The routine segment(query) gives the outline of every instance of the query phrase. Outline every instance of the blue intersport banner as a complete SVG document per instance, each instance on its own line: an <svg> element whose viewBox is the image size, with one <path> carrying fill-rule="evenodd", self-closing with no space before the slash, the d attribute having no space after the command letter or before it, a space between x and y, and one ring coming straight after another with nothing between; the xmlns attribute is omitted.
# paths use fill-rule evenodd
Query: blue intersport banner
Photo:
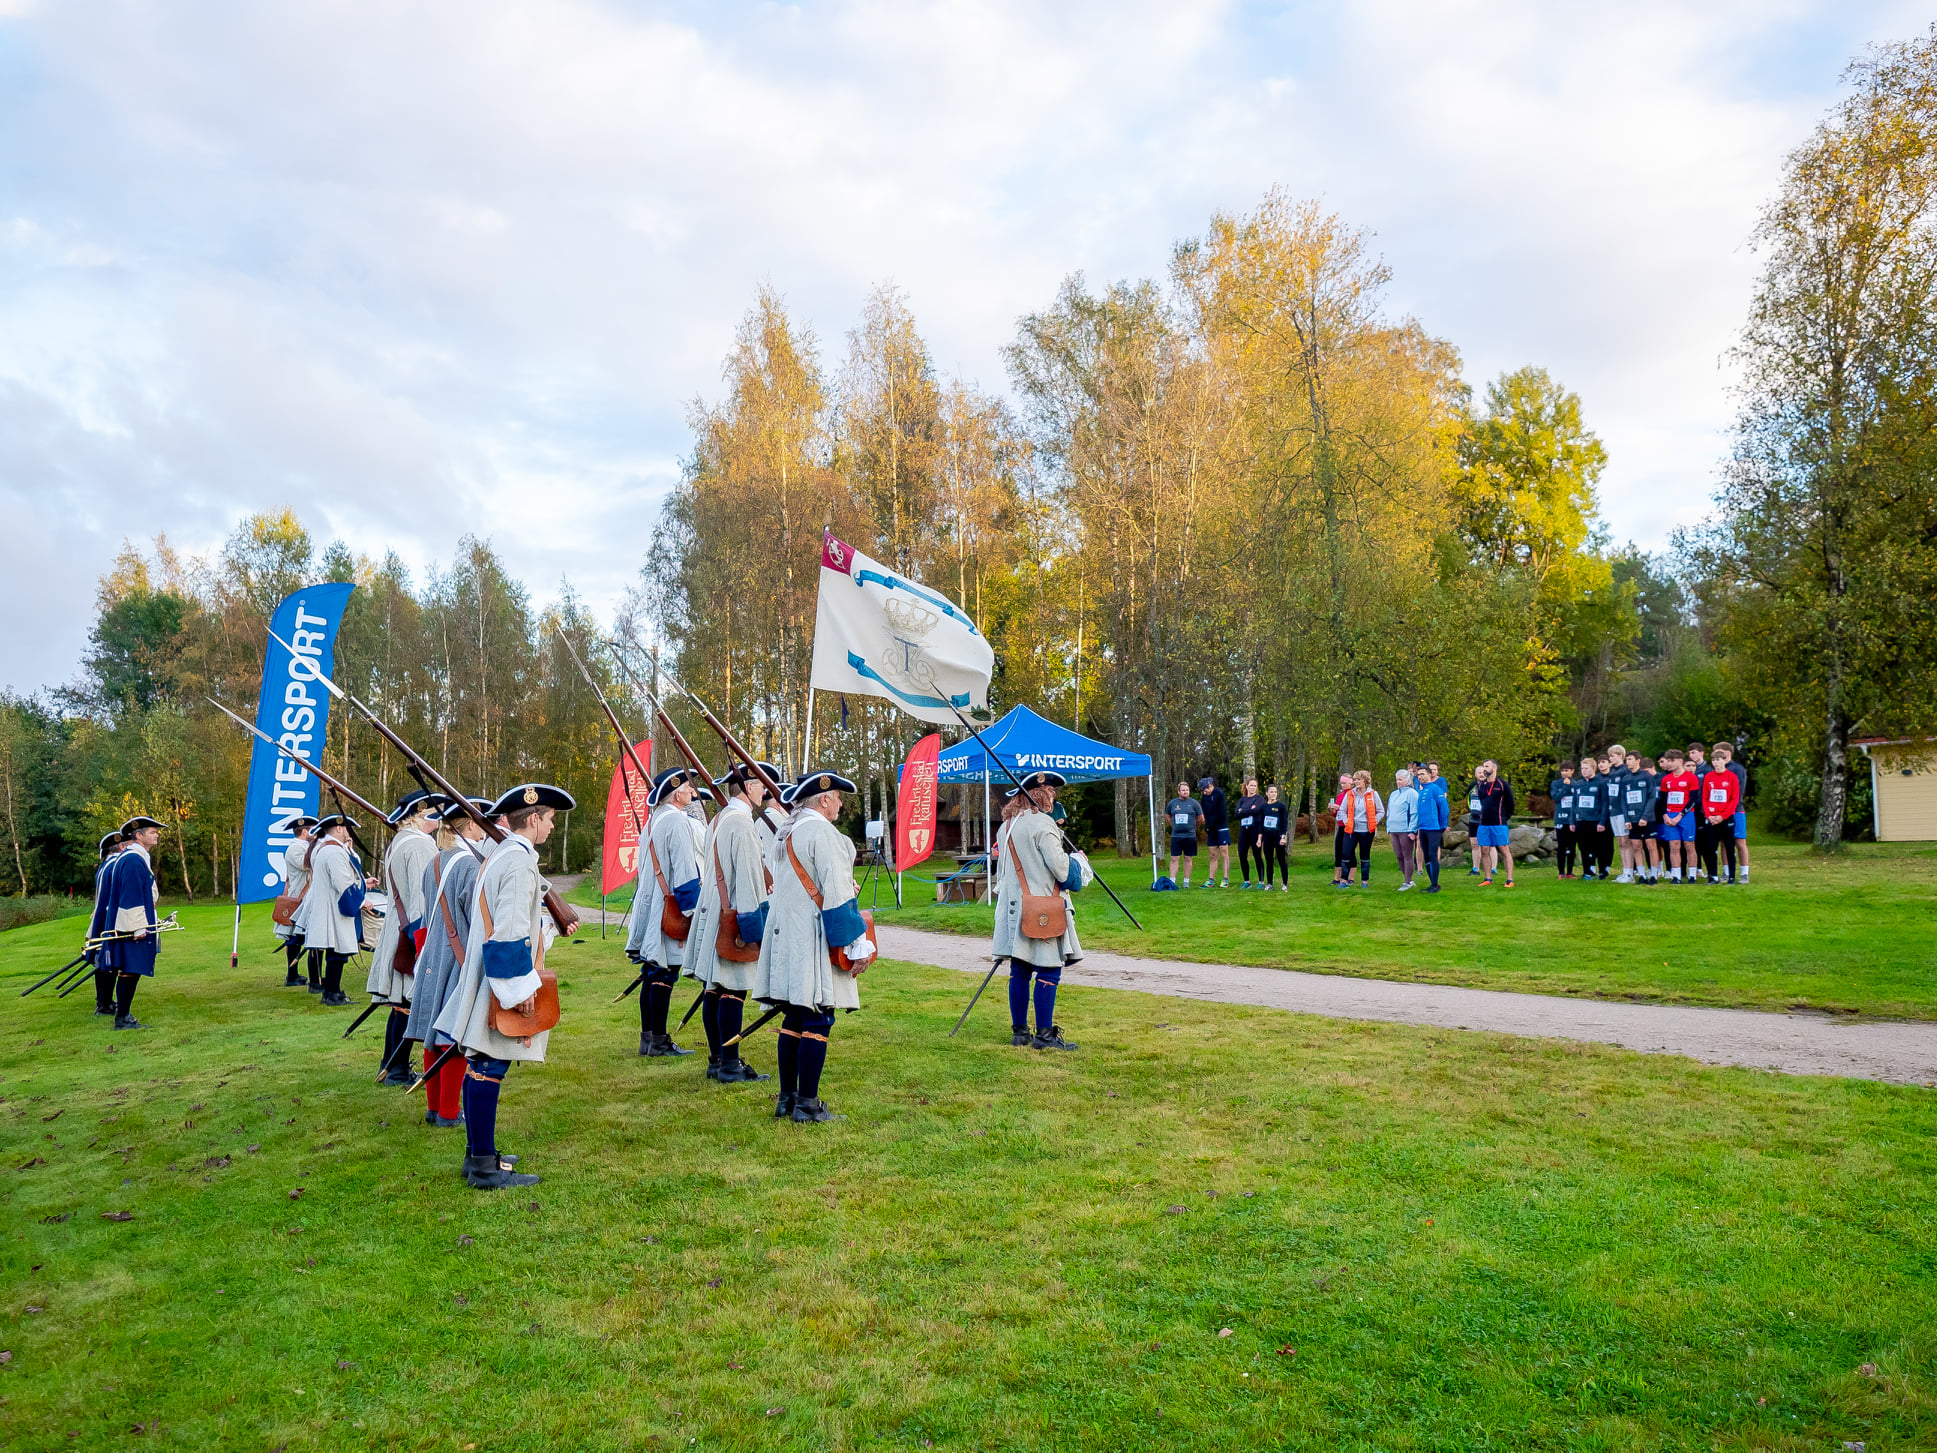
<svg viewBox="0 0 1937 1453"><path fill-rule="evenodd" d="M315 677L334 675L333 651L337 633L354 584L330 583L303 588L284 598L272 617L271 630L294 650L294 654L270 637L256 719L257 727L302 758L317 759L326 740L330 695ZM320 783L304 769L255 738L244 818L238 903L262 901L279 896L283 883L283 855L292 835L274 828L297 813L319 816Z"/></svg>

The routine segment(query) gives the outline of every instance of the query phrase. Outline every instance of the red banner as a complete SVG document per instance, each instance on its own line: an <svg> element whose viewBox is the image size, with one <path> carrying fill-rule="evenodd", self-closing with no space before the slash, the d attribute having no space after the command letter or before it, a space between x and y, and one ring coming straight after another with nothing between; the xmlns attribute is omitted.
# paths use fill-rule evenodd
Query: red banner
<svg viewBox="0 0 1937 1453"><path fill-rule="evenodd" d="M648 820L647 798L651 787L650 778L640 782L630 758L623 754L612 776L606 808L602 862L601 892L608 895L636 878L639 859L639 824ZM637 744L635 751L649 773L652 768L652 744L649 740ZM631 809L627 807L627 787L630 787Z"/></svg>
<svg viewBox="0 0 1937 1453"><path fill-rule="evenodd" d="M937 825L940 734L932 733L919 741L911 750L902 769L896 804L896 854L895 871L901 872L927 859L934 851Z"/></svg>

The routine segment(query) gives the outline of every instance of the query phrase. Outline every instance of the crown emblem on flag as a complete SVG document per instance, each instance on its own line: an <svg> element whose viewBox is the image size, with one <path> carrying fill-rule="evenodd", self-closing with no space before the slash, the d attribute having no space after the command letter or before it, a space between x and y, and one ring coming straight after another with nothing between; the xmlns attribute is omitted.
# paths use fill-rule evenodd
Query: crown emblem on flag
<svg viewBox="0 0 1937 1453"><path fill-rule="evenodd" d="M883 606L885 616L896 634L907 638L918 639L926 635L939 623L941 616L938 612L918 602L901 600L897 597L889 599Z"/></svg>

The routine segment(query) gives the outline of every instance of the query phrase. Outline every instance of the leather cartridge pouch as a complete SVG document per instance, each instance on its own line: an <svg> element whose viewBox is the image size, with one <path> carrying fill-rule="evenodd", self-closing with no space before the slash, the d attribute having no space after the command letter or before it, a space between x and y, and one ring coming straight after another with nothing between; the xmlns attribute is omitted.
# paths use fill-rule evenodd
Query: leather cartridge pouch
<svg viewBox="0 0 1937 1453"><path fill-rule="evenodd" d="M406 930L400 895L397 893L393 874L386 863L385 877L390 899L389 913L395 919L397 932L391 967L399 975L414 976L414 968L417 957L417 950L414 935Z"/></svg>
<svg viewBox="0 0 1937 1453"><path fill-rule="evenodd" d="M790 838L787 844L787 856L802 886L818 911L824 911L823 896L817 888L796 855ZM828 951L830 962L835 969L854 973L853 965L844 948L829 945ZM867 910L859 910L867 929L866 936L874 941L875 926L872 913Z"/></svg>
<svg viewBox="0 0 1937 1453"><path fill-rule="evenodd" d="M663 874L656 850L656 844L649 842L648 847L662 901L660 925L663 934L676 942L684 943L690 934L690 916L680 910Z"/></svg>
<svg viewBox="0 0 1937 1453"><path fill-rule="evenodd" d="M490 1012L491 1026L496 1032L509 1038L525 1038L547 1031L557 1025L561 1016L557 977L554 971L540 966L538 971L540 983L534 999L533 1013L527 1016L501 1005L493 997Z"/></svg>
<svg viewBox="0 0 1937 1453"><path fill-rule="evenodd" d="M1068 930L1068 904L1060 894L1043 897L1031 895L1014 842L1009 840L1008 847L1021 889L1020 929L1025 936L1039 940L1058 939Z"/></svg>
<svg viewBox="0 0 1937 1453"><path fill-rule="evenodd" d="M716 843L713 855L719 899L719 922L715 940L715 948L718 958L726 962L749 963L757 961L761 949L758 943L748 944L740 938L738 930L738 916L733 907L718 856Z"/></svg>
<svg viewBox="0 0 1937 1453"><path fill-rule="evenodd" d="M276 897L272 906L272 922L281 926L292 926L297 911L306 897L310 887L314 881L314 871L307 871L305 883L302 892L294 895L283 894ZM306 853L306 870L309 864Z"/></svg>

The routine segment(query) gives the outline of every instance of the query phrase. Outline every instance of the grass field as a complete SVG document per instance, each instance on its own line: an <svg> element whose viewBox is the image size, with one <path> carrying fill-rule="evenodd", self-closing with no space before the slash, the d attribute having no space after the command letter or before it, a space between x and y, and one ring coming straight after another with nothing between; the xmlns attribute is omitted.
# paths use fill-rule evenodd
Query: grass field
<svg viewBox="0 0 1937 1453"><path fill-rule="evenodd" d="M378 1037L338 1038L350 1015L280 989L261 907L248 911L242 970L228 970L228 911L192 908L136 1007L152 1029L119 1035L88 1016L87 998L11 997L71 952L72 923L42 924L0 936L0 988L13 1006L0 1048L6 1246L0 1262L0 1443L8 1448L465 1449L1821 1449L1937 1447L1937 1330L1932 1329L1937 1103L1923 1090L1732 1071L1598 1047L1321 1020L1097 990L1066 989L1060 1017L1084 1048L1071 1056L1011 1050L996 1003L948 1042L966 977L889 962L865 980L866 1010L839 1023L823 1092L850 1120L821 1128L774 1123L760 1087L705 1086L695 1062L640 1061L617 941L559 949L566 1013L546 1066L512 1072L500 1140L546 1178L533 1192L478 1194L458 1181L459 1133L423 1127L420 1102L372 1087ZM1354 923L1371 903L1276 909ZM1518 903L1436 903L1461 915L1532 910ZM749 1055L771 1069L771 1037Z"/></svg>
<svg viewBox="0 0 1937 1453"><path fill-rule="evenodd" d="M1523 870L1514 889L1480 888L1462 860L1447 865L1441 894L1397 893L1399 875L1388 851L1379 848L1369 889L1331 889L1329 844L1295 849L1290 893L1195 888L1189 893L1150 894L1148 861L1097 860L1110 883L1148 929L1140 934L1095 887L1080 899L1079 931L1086 946L1161 958L1275 967L1532 992L1781 1010L1799 1008L1917 1018L1937 1017L1937 957L1931 953L1933 913L1937 913L1937 848L1915 844L1856 845L1827 861L1798 844L1757 843L1750 885L1739 887L1645 886L1559 880L1551 867ZM881 921L986 936L991 912L986 905L935 905L929 883L906 878L907 909L897 913L884 886Z"/></svg>

